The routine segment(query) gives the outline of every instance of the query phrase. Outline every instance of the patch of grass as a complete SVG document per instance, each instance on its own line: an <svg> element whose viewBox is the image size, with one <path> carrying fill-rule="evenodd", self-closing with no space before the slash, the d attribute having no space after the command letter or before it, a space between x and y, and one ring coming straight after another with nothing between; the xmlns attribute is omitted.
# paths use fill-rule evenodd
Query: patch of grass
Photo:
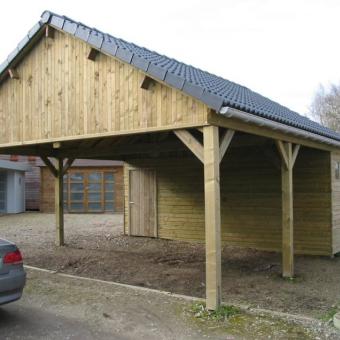
<svg viewBox="0 0 340 340"><path fill-rule="evenodd" d="M320 316L320 320L327 322L328 321L333 320L334 315L338 312L340 311L340 310L339 306L333 306L326 312Z"/></svg>
<svg viewBox="0 0 340 340"><path fill-rule="evenodd" d="M220 306L217 310L209 310L207 309L205 304L203 303L197 303L192 306L191 311L193 313L194 317L202 320L209 321L224 321L229 318L233 316L238 315L242 312L240 309L234 306L228 305L224 305Z"/></svg>

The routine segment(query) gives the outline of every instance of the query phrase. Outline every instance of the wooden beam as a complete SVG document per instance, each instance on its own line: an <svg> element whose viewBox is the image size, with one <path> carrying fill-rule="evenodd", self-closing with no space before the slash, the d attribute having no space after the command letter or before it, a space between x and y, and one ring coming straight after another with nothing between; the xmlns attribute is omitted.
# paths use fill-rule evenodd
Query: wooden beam
<svg viewBox="0 0 340 340"><path fill-rule="evenodd" d="M289 161L288 157L284 144L285 143L279 140L276 140L275 142L280 155L287 169L289 165L289 163L288 163Z"/></svg>
<svg viewBox="0 0 340 340"><path fill-rule="evenodd" d="M291 143L281 142L282 149L280 153L282 161L281 172L282 207L282 273L283 277L291 278L294 277L294 241L293 236L294 232L293 209L293 160L292 145Z"/></svg>
<svg viewBox="0 0 340 340"><path fill-rule="evenodd" d="M339 148L337 147L314 141L300 137L297 137L292 134L288 134L281 132L277 130L270 129L264 126L255 125L248 122L244 122L236 118L229 118L225 117L221 114L218 114L211 111L208 115L207 123L213 125L223 127L256 135L278 140L289 142L321 150L339 152Z"/></svg>
<svg viewBox="0 0 340 340"><path fill-rule="evenodd" d="M206 126L203 131L204 141L204 181L205 203L205 231L206 253L206 305L208 309L215 310L220 306L221 302L221 224L220 201L220 173L219 165L220 161L219 144L219 132L218 127L212 126Z"/></svg>
<svg viewBox="0 0 340 340"><path fill-rule="evenodd" d="M141 83L140 87L145 90L149 90L150 89L154 86L155 86L156 82L155 80L147 76L144 76L144 77Z"/></svg>
<svg viewBox="0 0 340 340"><path fill-rule="evenodd" d="M294 167L296 159L298 155L298 153L300 149L300 145L295 145L294 148L292 156L292 167Z"/></svg>
<svg viewBox="0 0 340 340"><path fill-rule="evenodd" d="M16 69L12 68L10 68L9 70L8 68L8 73L11 79L19 79L19 75Z"/></svg>
<svg viewBox="0 0 340 340"><path fill-rule="evenodd" d="M97 56L99 53L99 51L93 48L90 48L90 50L88 54L87 59L92 60L90 61L95 61Z"/></svg>
<svg viewBox="0 0 340 340"><path fill-rule="evenodd" d="M174 130L174 134L182 141L201 162L204 163L204 153L203 146L191 133L186 130Z"/></svg>
<svg viewBox="0 0 340 340"><path fill-rule="evenodd" d="M63 165L62 175L64 176L67 172L68 170L72 165L75 159L73 158L68 158L64 166Z"/></svg>
<svg viewBox="0 0 340 340"><path fill-rule="evenodd" d="M58 172L54 165L52 163L48 158L49 157L43 156L40 157L44 163L49 169L55 178L56 177L58 176Z"/></svg>
<svg viewBox="0 0 340 340"><path fill-rule="evenodd" d="M172 142L154 143L141 143L124 145L104 146L106 147L84 149L80 148L69 148L71 149L64 148L60 150L56 153L56 156L66 158L95 158L114 157L119 157L127 155L135 155L150 154L160 152L170 152L182 150L186 150L185 146L178 141Z"/></svg>
<svg viewBox="0 0 340 340"><path fill-rule="evenodd" d="M64 159L61 158L57 159L57 175L55 178L55 206L56 228L56 241L55 239L56 246L63 246L64 244L64 216L63 189L63 160Z"/></svg>
<svg viewBox="0 0 340 340"><path fill-rule="evenodd" d="M220 152L219 150L220 158L220 162L222 161L225 154L231 142L234 135L235 131L231 129L227 129L221 140L220 145Z"/></svg>
<svg viewBox="0 0 340 340"><path fill-rule="evenodd" d="M55 33L55 29L52 27L47 25L45 28L45 37L47 38L54 39Z"/></svg>

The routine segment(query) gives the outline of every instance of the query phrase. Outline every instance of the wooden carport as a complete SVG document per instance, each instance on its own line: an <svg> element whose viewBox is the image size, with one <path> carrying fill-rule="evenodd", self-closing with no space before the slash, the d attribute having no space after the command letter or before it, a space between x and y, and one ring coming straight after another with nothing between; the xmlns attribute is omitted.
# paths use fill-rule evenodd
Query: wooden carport
<svg viewBox="0 0 340 340"><path fill-rule="evenodd" d="M251 136L261 136L274 145L281 160L282 220L282 256L284 277L294 277L293 169L301 146L324 151L336 158L340 143L340 136L242 87L110 36L61 16L46 11L39 22L0 68L0 117L3 128L0 140L0 153L40 156L55 176L56 230L56 245L64 246L63 197L63 176L76 158L108 159L128 160L133 156L151 156L156 158L164 154L186 153L188 149L202 163L204 171L205 233L206 253L206 296L208 309L215 309L221 304L221 215L220 192L220 163L227 155L234 136L239 136L238 144L246 147L257 142ZM235 87L230 99L217 91L222 87ZM241 102L250 97L255 108ZM280 109L279 116L275 118L275 105Z"/></svg>

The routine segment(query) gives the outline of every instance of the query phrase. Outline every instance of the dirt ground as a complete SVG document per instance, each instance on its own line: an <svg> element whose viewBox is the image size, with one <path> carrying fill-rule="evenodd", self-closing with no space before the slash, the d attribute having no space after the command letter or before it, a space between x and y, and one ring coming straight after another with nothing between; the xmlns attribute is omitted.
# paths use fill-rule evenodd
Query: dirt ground
<svg viewBox="0 0 340 340"><path fill-rule="evenodd" d="M22 299L15 303L0 307L0 329L1 339L15 340L44 339L71 339L130 340L134 339L161 340L201 340L205 339L224 340L262 340L266 339L285 340L318 340L323 339L334 340L338 339L338 333L329 327L320 327L314 323L306 322L296 322L259 313L255 315L251 313L240 311L226 320L220 321L209 321L195 318L193 311L193 301L148 290L95 281L83 280L78 277L65 277L64 274L28 269L28 281Z"/></svg>
<svg viewBox="0 0 340 340"><path fill-rule="evenodd" d="M169 291L176 293L200 297L205 295L205 256L203 244L124 236L122 232L122 215L65 215L65 234L66 246L61 248L54 247L54 216L50 214L26 213L25 214L0 216L0 237L7 238L16 242L23 252L26 264L87 277L96 278ZM340 305L340 257L333 258L306 256L296 256L296 270L297 278L291 281L280 278L281 266L281 259L279 254L232 247L224 247L222 257L223 299L227 304L239 303L257 307L327 319Z"/></svg>

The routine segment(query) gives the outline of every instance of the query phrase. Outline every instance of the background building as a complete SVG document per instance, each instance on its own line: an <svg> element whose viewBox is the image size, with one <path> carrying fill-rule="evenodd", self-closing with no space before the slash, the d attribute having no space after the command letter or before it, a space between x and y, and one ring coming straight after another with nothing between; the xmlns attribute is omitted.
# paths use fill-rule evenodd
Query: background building
<svg viewBox="0 0 340 340"><path fill-rule="evenodd" d="M123 213L123 173L122 162L116 161L80 160L75 161L65 177L64 178L64 193L65 211L77 213L89 212L98 213ZM23 183L23 189L26 193L23 210L29 210L47 212L54 212L54 178L39 157L30 156L0 155L0 162L4 162L14 168L27 169L20 175L24 178ZM1 207L1 183L4 178L0 167L0 212L2 212Z"/></svg>

